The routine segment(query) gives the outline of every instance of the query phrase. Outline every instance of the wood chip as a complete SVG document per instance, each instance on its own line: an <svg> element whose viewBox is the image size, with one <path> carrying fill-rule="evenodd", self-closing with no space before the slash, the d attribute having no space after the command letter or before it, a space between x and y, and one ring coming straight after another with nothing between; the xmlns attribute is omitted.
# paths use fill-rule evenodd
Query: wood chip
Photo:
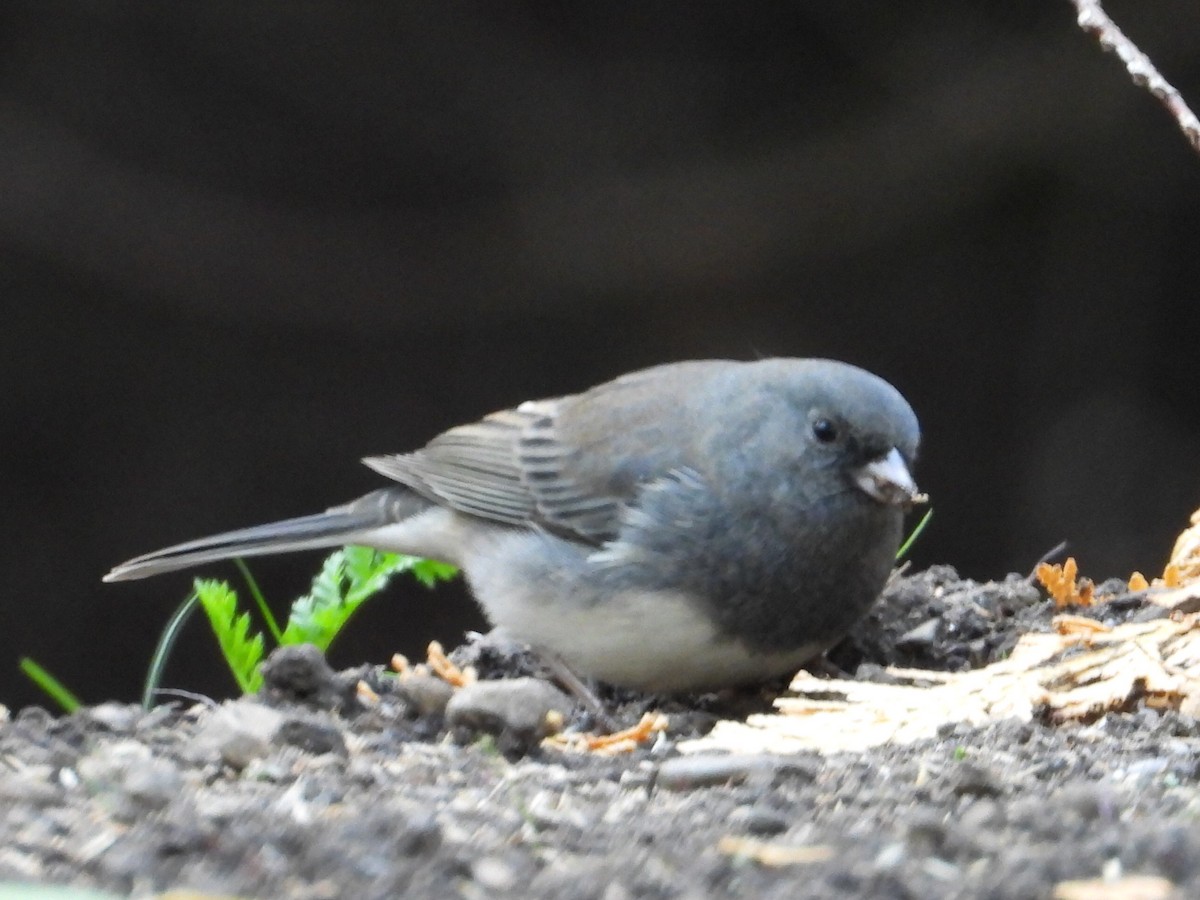
<svg viewBox="0 0 1200 900"><path fill-rule="evenodd" d="M544 741L556 749L580 752L591 752L603 755L617 755L630 752L663 731L668 727L667 715L651 712L643 715L642 719L633 727L609 734L555 734Z"/></svg>
<svg viewBox="0 0 1200 900"><path fill-rule="evenodd" d="M1063 881L1054 886L1053 900L1164 900L1177 896L1174 885L1170 880L1158 876L1142 875L1132 875L1111 880L1098 879Z"/></svg>
<svg viewBox="0 0 1200 900"><path fill-rule="evenodd" d="M360 679L357 681L355 690L357 699L365 706L377 706L380 700L379 695L364 681Z"/></svg>
<svg viewBox="0 0 1200 900"><path fill-rule="evenodd" d="M886 743L908 743L935 737L941 727L958 723L976 726L1003 719L1064 721L1093 720L1107 712L1131 708L1143 700L1149 705L1191 709L1200 705L1200 615L1122 624L1107 631L1087 629L1085 633L1024 634L1008 658L974 671L955 673L889 667L886 671L898 684L822 679L801 671L790 684L795 696L776 699L777 713L752 716L744 722L722 721L705 737L681 743L682 752L792 753L807 750L829 753L860 750Z"/></svg>
<svg viewBox="0 0 1200 900"><path fill-rule="evenodd" d="M794 846L764 841L748 837L734 836L725 836L718 843L717 850L724 854L754 861L762 865L774 868L802 864L809 864L827 861L834 856L834 848L826 845L810 845Z"/></svg>
<svg viewBox="0 0 1200 900"><path fill-rule="evenodd" d="M1042 562L1035 568L1035 576L1054 600L1056 607L1061 608L1068 606L1091 606L1094 601L1094 586L1091 580L1086 578L1077 578L1078 566L1074 557L1068 557L1061 565Z"/></svg>
<svg viewBox="0 0 1200 900"><path fill-rule="evenodd" d="M1200 581L1200 508L1190 516L1190 526L1179 535L1169 558L1168 568L1172 569L1176 585L1183 586Z"/></svg>
<svg viewBox="0 0 1200 900"><path fill-rule="evenodd" d="M477 680L476 674L471 668L461 669L450 660L445 653L443 646L437 641L431 641L427 649L427 666L431 672L455 687L462 687Z"/></svg>
<svg viewBox="0 0 1200 900"><path fill-rule="evenodd" d="M1165 590L1150 591L1146 596L1147 601L1177 614L1184 615L1200 611L1200 584L1194 584L1184 587Z"/></svg>
<svg viewBox="0 0 1200 900"><path fill-rule="evenodd" d="M1086 635L1100 633L1111 632L1112 628L1097 620L1085 616L1062 614L1053 618L1052 625L1060 635Z"/></svg>

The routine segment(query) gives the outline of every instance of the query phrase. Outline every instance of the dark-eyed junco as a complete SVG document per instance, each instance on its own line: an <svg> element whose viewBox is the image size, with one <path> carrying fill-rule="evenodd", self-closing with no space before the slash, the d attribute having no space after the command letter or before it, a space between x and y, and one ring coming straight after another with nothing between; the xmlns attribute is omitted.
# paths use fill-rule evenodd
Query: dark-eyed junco
<svg viewBox="0 0 1200 900"><path fill-rule="evenodd" d="M398 483L326 512L200 539L139 557L114 568L105 581L134 579L226 558L356 544L442 560L460 566L488 618L505 634L558 657L577 673L624 686L669 691L716 688L776 676L796 668L834 643L875 602L894 563L905 511L919 496L909 470L920 440L917 419L905 399L887 382L854 366L827 360L770 359L753 362L699 361L668 364L628 374L573 396L530 402L446 432L411 454L367 458L365 464Z"/></svg>

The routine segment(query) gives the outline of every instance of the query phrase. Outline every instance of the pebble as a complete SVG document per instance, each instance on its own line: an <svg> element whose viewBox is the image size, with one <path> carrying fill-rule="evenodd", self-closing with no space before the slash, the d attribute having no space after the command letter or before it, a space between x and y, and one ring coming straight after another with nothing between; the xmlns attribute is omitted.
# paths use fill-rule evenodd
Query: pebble
<svg viewBox="0 0 1200 900"><path fill-rule="evenodd" d="M876 869L884 871L896 869L907 859L907 849L904 843L900 841L894 841L883 846L875 857L873 864Z"/></svg>
<svg viewBox="0 0 1200 900"><path fill-rule="evenodd" d="M163 809L182 792L184 781L178 767L172 761L154 755L145 745L132 740L122 740L96 745L88 755L79 761L77 772L88 792L93 796L102 795L111 808L113 817L119 821L132 821L148 812Z"/></svg>
<svg viewBox="0 0 1200 900"><path fill-rule="evenodd" d="M34 776L27 772L25 773L0 776L0 804L6 805L26 803L36 807L54 806L62 802L64 792L62 788L43 778Z"/></svg>
<svg viewBox="0 0 1200 900"><path fill-rule="evenodd" d="M908 649L931 646L938 638L941 625L941 620L937 618L932 618L911 629L900 637L896 642L897 647L909 648Z"/></svg>
<svg viewBox="0 0 1200 900"><path fill-rule="evenodd" d="M534 794L526 806L525 813L529 820L538 830L571 828L581 831L587 830L593 818L584 811L574 799L564 793L541 790Z"/></svg>
<svg viewBox="0 0 1200 900"><path fill-rule="evenodd" d="M471 875L478 884L491 891L498 892L506 892L512 890L517 884L518 873L513 867L497 856L484 856L472 863L471 868Z"/></svg>
<svg viewBox="0 0 1200 900"><path fill-rule="evenodd" d="M508 755L522 755L555 730L549 720L551 712L566 716L573 706L573 701L556 688L544 681L529 677L508 680L475 682L456 691L446 706L446 722L460 737L483 733L496 736L500 749Z"/></svg>
<svg viewBox="0 0 1200 900"><path fill-rule="evenodd" d="M188 748L191 759L218 759L237 770L243 769L252 761L270 753L271 739L285 720L282 713L254 700L243 699L224 703L219 707L203 714L196 732Z"/></svg>
<svg viewBox="0 0 1200 900"><path fill-rule="evenodd" d="M1004 792L1004 783L986 768L970 761L963 761L954 767L951 779L953 792L960 796L990 797L1001 796Z"/></svg>
<svg viewBox="0 0 1200 900"><path fill-rule="evenodd" d="M936 854L942 851L946 843L948 827L942 811L929 807L916 807L908 813L905 828L907 842L921 854Z"/></svg>
<svg viewBox="0 0 1200 900"><path fill-rule="evenodd" d="M251 763L265 755L269 750L269 745L265 740L245 732L232 732L227 738L220 742L219 749L219 757L224 764L236 771L241 771L247 768Z"/></svg>
<svg viewBox="0 0 1200 900"><path fill-rule="evenodd" d="M125 774L124 787L131 800L144 810L156 810L164 808L180 793L184 785L184 780L177 766L168 760L160 757L153 757L141 764L129 768Z"/></svg>
<svg viewBox="0 0 1200 900"><path fill-rule="evenodd" d="M1131 779L1143 779L1159 775L1166 771L1171 762L1166 757L1151 757L1133 761L1125 767L1125 777Z"/></svg>
<svg viewBox="0 0 1200 900"><path fill-rule="evenodd" d="M739 806L729 816L730 825L756 836L772 836L786 832L790 825L790 819L780 812L762 803Z"/></svg>
<svg viewBox="0 0 1200 900"><path fill-rule="evenodd" d="M682 791L727 784L741 784L753 775L774 775L787 767L787 761L782 757L770 754L721 754L712 753L677 757L663 762L659 768L656 783L660 787L669 790Z"/></svg>
<svg viewBox="0 0 1200 900"><path fill-rule="evenodd" d="M126 734L133 733L143 715L141 707L136 705L111 702L106 702L87 709L83 714L90 721L114 733Z"/></svg>
<svg viewBox="0 0 1200 900"><path fill-rule="evenodd" d="M1004 809L1001 804L990 798L983 798L972 803L964 810L959 818L959 824L962 829L969 832L1000 832L1006 824Z"/></svg>
<svg viewBox="0 0 1200 900"><path fill-rule="evenodd" d="M262 665L263 686L262 694L275 701L296 702L320 709L336 710L357 702L355 697L356 683L350 679L343 679L332 669L319 649L310 643L278 647Z"/></svg>
<svg viewBox="0 0 1200 900"><path fill-rule="evenodd" d="M312 755L331 754L344 757L349 753L341 730L332 724L312 718L289 718L282 723L272 736L272 743L278 746L292 746Z"/></svg>
<svg viewBox="0 0 1200 900"><path fill-rule="evenodd" d="M411 674L396 680L394 690L395 694L414 708L419 716L443 716L451 698L455 692L453 687L443 679L429 675Z"/></svg>
<svg viewBox="0 0 1200 900"><path fill-rule="evenodd" d="M1053 803L1065 812L1069 812L1082 821L1089 821L1095 819L1111 819L1116 816L1117 802L1111 791L1101 784L1080 781L1066 784L1056 792Z"/></svg>

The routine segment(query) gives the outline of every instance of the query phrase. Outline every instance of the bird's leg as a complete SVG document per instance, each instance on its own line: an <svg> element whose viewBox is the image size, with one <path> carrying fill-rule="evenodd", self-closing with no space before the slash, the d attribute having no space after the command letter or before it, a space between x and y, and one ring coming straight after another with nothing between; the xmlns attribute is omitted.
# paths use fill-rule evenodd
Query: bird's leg
<svg viewBox="0 0 1200 900"><path fill-rule="evenodd" d="M530 646L531 650L545 666L554 680L569 693L579 700L595 720L597 730L603 733L610 733L616 730L616 724L609 714L603 702L583 679L579 677L559 655L540 647Z"/></svg>

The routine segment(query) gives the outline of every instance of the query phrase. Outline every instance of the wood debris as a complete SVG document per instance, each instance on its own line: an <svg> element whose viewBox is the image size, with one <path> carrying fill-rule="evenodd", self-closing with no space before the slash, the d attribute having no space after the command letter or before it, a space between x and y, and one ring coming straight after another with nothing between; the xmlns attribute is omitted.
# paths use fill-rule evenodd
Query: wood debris
<svg viewBox="0 0 1200 900"><path fill-rule="evenodd" d="M543 743L558 750L591 752L603 755L615 755L631 752L639 746L667 729L668 725L667 715L651 712L643 715L642 719L634 726L610 734L578 733L562 733L546 738Z"/></svg>
<svg viewBox="0 0 1200 900"><path fill-rule="evenodd" d="M1064 635L1086 635L1098 633L1110 632L1113 628L1096 619L1085 616L1062 614L1052 619L1052 624L1057 633Z"/></svg>
<svg viewBox="0 0 1200 900"><path fill-rule="evenodd" d="M477 675L470 667L462 669L451 661L445 653L443 646L437 641L431 641L427 649L427 665L433 673L455 687L462 687L477 680Z"/></svg>
<svg viewBox="0 0 1200 900"><path fill-rule="evenodd" d="M1078 568L1076 560L1072 557L1068 557L1063 564L1039 563L1035 571L1035 576L1054 600L1057 608L1063 608L1067 606L1090 606L1094 601L1094 584L1089 578L1077 578Z"/></svg>
<svg viewBox="0 0 1200 900"><path fill-rule="evenodd" d="M729 835L718 841L717 850L723 854L751 860L767 867L775 868L801 864L808 864L824 862L832 858L835 852L833 847L826 845L809 845L795 846L761 840L749 837Z"/></svg>
<svg viewBox="0 0 1200 900"><path fill-rule="evenodd" d="M1180 534L1173 548L1164 576L1164 582L1169 571L1173 576L1174 584L1168 584L1167 587L1184 586L1200 581L1200 508L1190 516L1190 527Z"/></svg>
<svg viewBox="0 0 1200 900"><path fill-rule="evenodd" d="M1129 587L1131 591L1145 590L1150 587L1171 589L1191 586L1200 582L1200 508L1190 516L1190 526L1178 536L1161 577L1150 582L1139 572L1134 572L1129 579Z"/></svg>
<svg viewBox="0 0 1200 900"><path fill-rule="evenodd" d="M432 675L438 677L457 688L473 683L477 680L477 674L471 666L463 669L454 664L447 656L442 645L437 641L431 641L427 649L427 662L414 665L402 654L397 653L392 656L390 663L393 670L401 677L413 675Z"/></svg>
<svg viewBox="0 0 1200 900"><path fill-rule="evenodd" d="M889 667L886 671L897 684L820 679L803 670L792 680L791 691L798 695L776 699L777 713L752 716L745 722L721 721L708 736L680 744L683 752L713 751L790 753L809 749L824 753L856 751L886 743L908 743L935 737L946 724L964 723L975 726L1002 719L1037 720L1059 723L1069 720L1091 721L1110 711L1129 709L1140 701L1153 706L1200 710L1200 613L1174 614L1171 618L1126 623L1107 630L1079 629L1077 616L1055 626L1065 632L1024 634L1008 658L973 671L954 673Z"/></svg>
<svg viewBox="0 0 1200 900"><path fill-rule="evenodd" d="M1076 880L1059 882L1055 887L1053 895L1054 900L1165 900L1181 896L1176 892L1175 885L1168 879L1159 876L1147 875L1131 875L1111 880L1101 879Z"/></svg>

